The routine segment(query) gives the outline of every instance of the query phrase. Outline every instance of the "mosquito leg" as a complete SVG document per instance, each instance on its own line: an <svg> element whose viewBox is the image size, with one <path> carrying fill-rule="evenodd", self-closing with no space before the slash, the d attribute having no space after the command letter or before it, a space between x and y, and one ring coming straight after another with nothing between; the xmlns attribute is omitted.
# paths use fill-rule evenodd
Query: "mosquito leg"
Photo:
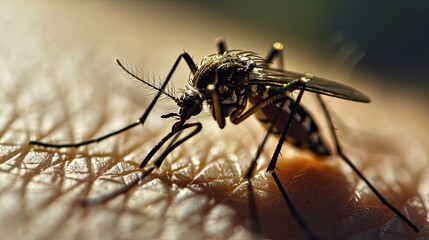
<svg viewBox="0 0 429 240"><path fill-rule="evenodd" d="M336 134L334 125L330 116L327 108L322 98L318 93L316 95L324 113L326 119L329 125L330 130L333 140L336 151L340 156L346 163L367 185L370 188L380 201L405 222L411 228L417 233L419 232L418 227L396 208L387 200L383 196L371 183L358 169L348 157L343 153L341 144L338 140L337 134Z"/></svg>
<svg viewBox="0 0 429 240"><path fill-rule="evenodd" d="M383 197L376 189L363 175L357 168L343 152L337 136L335 132L335 128L326 106L320 95L316 94L318 100L323 110L325 117L327 120L334 143L337 152L341 157L351 168L367 185L374 193L384 205L385 205L411 227L415 232L420 232L414 223L413 223L404 215ZM266 59L271 62L276 58L280 56L280 68L283 69L282 64L283 66L283 45L280 43L275 43L273 46Z"/></svg>
<svg viewBox="0 0 429 240"><path fill-rule="evenodd" d="M251 179L251 178L253 175L254 167L255 169L257 161L259 158L260 154L261 154L264 147L269 136L273 129L274 125L275 124L270 124L269 128L268 128L264 137L262 141L258 147L257 152L256 152L254 157L249 168L246 173L245 176L246 179ZM278 112L280 112L279 110ZM278 117L278 114L277 115Z"/></svg>
<svg viewBox="0 0 429 240"><path fill-rule="evenodd" d="M282 195L286 202L291 213L297 221L303 231L305 232L309 239L318 239L315 234L312 233L297 211L287 193L283 187L280 181L275 172L276 171L272 171L271 173Z"/></svg>
<svg viewBox="0 0 429 240"><path fill-rule="evenodd" d="M262 141L259 145L254 157L245 175L246 180L247 178L248 193L249 211L252 221L252 227L256 232L259 236L262 233L260 225L259 216L257 212L256 201L254 195L253 188L253 184L251 179L258 160L267 141L269 136L273 131L274 125L275 127L275 122L277 122L281 109L280 107L274 118L274 123L270 124ZM284 102L283 100L282 107L283 107Z"/></svg>
<svg viewBox="0 0 429 240"><path fill-rule="evenodd" d="M193 131L184 137L170 145L167 148L161 155L154 163L154 164L144 170L139 177L138 177L131 182L127 184L123 187L117 190L99 198L80 200L78 204L85 207L90 206L99 205L104 203L126 192L132 188L136 185L156 169L160 167L168 154L172 151L177 147L200 132L202 128L202 124L198 122L194 123L185 124L176 130L171 132L165 136L147 156L141 165L141 168L144 168L147 163L153 156L162 146L166 142L172 137L180 133L184 130L188 128L195 127Z"/></svg>
<svg viewBox="0 0 429 240"><path fill-rule="evenodd" d="M126 131L142 123L139 122L141 121L137 121L121 129L103 136L98 138L80 142L76 143L56 144L48 143L37 141L30 141L29 144L43 147L56 148L69 148L73 147L75 148L97 142L99 142L110 137L115 135Z"/></svg>
<svg viewBox="0 0 429 240"><path fill-rule="evenodd" d="M232 123L236 124L240 123L252 115L259 110L283 97L285 95L275 95L274 97L268 98L249 109L246 112L242 113L238 116L234 115L230 116ZM284 48L282 43L277 42L273 44L273 45L266 58L265 58L268 62L272 63L275 59L279 59L278 65L280 69L284 69L284 60L283 62L284 54ZM285 85L283 89L291 92L299 86L299 80L294 80Z"/></svg>
<svg viewBox="0 0 429 240"><path fill-rule="evenodd" d="M279 109L274 117L274 121L269 126L263 139L259 145L257 150L251 163L245 175L245 177L247 180L248 197L249 207L249 211L252 221L251 226L259 236L262 234L261 227L254 194L254 190L252 180L254 170L256 166L258 160L267 141L269 136L272 132L276 122L277 122L281 107ZM266 59L267 61L272 62L274 58L278 57L280 55L283 48L281 44L274 44L268 55ZM280 68L284 68L282 67L283 61L280 61ZM283 107L284 102L283 100L282 107ZM218 44L221 45L221 43Z"/></svg>
<svg viewBox="0 0 429 240"><path fill-rule="evenodd" d="M192 73L195 73L197 69L196 65L193 61L189 54L185 52L180 55L175 62L168 75L166 79L163 83L158 92L152 101L149 106L139 119L138 121L131 124L121 129L108 134L101 137L89 140L76 143L56 144L46 143L38 141L30 141L29 144L31 145L35 145L43 147L58 148L63 148L78 147L101 141L118 134L126 131L138 125L144 125L144 123L150 113L161 95L163 90L165 89L169 82L181 59L183 58L186 62L191 70ZM123 65L117 58L116 63L126 72L136 78L140 78L137 76L126 68Z"/></svg>
<svg viewBox="0 0 429 240"><path fill-rule="evenodd" d="M283 92L275 95L271 97L267 98L253 106L249 109L243 112L242 111L236 111L231 114L230 119L233 124L238 124L240 123L261 109L270 104L284 97L284 91L292 91L296 89L301 84L299 80L293 80L283 86ZM267 57L267 61L271 61L275 58L279 57L283 58L283 45L280 43L275 43ZM219 111L218 115L220 115L220 106L219 100L215 99L219 97L216 94L214 86L209 85L207 89L208 90L208 94L212 94L213 103L215 111L215 115L216 117L216 107ZM227 50L226 44L224 38L219 38L217 41L218 48L218 52L221 53ZM219 124L221 117L215 119L218 121L219 126L222 126L221 121ZM283 67L283 60L280 60L280 67Z"/></svg>
<svg viewBox="0 0 429 240"><path fill-rule="evenodd" d="M140 166L140 168L144 168L149 161L154 155L162 146L168 140L177 133L191 127L195 127L196 129L192 132L176 142L167 148L158 159L157 163L155 164L159 167L161 164L163 160L169 153L181 144L201 131L202 127L202 124L198 122L194 123L189 123L179 127L178 130L172 131L163 138L149 153L142 162ZM162 161L158 162L161 158L162 160Z"/></svg>
<svg viewBox="0 0 429 240"><path fill-rule="evenodd" d="M292 118L295 116L296 108L301 100L303 92L304 92L305 88L302 88L296 100L291 112L285 129L279 141L276 149L273 156L268 168L267 171L271 171L273 177L277 185L291 212L294 217L298 222L301 227L310 239L318 239L309 229L306 224L300 216L297 211L287 193L283 187L274 170L275 170L276 161L288 130L291 126L292 122ZM275 42L272 47L266 58L266 60L272 63L276 58L279 59L278 66L280 69L284 69L284 48L282 43Z"/></svg>
<svg viewBox="0 0 429 240"><path fill-rule="evenodd" d="M303 84L304 87L301 89L299 94L292 108L286 127L283 132L271 160L269 165L267 171L274 171L276 164L278 156L280 153L281 148L284 141L285 141L288 130L291 128L292 121L296 111L296 108L301 100L303 93L305 89L305 84L306 80L305 78L301 78L298 82ZM271 49L266 58L269 62L271 62L276 58L280 58L279 63L280 66L283 70L283 63L284 65L283 58L283 53L284 49L282 44L277 42L278 43L274 43Z"/></svg>
<svg viewBox="0 0 429 240"><path fill-rule="evenodd" d="M247 195L249 207L250 221L250 226L251 228L254 232L258 239L262 236L262 232L261 227L259 216L257 209L256 200L254 195L254 191L253 184L251 180L252 179L247 179L247 187L248 195Z"/></svg>
<svg viewBox="0 0 429 240"><path fill-rule="evenodd" d="M261 109L267 106L268 105L273 103L285 97L285 91L292 91L296 89L303 84L299 81L301 80L296 79L286 84L282 87L282 91L279 91L279 93L265 99L252 106L252 107L244 112L233 112L230 116L230 121L234 124L238 124L245 120Z"/></svg>
<svg viewBox="0 0 429 240"><path fill-rule="evenodd" d="M269 136L274 124L271 124L258 148L256 153L245 175L245 177L247 180L248 197L249 207L249 211L251 219L251 226L258 235L262 234L260 222L259 217L257 210L256 202L254 194L254 190L252 180L253 173L256 166L257 162Z"/></svg>
<svg viewBox="0 0 429 240"><path fill-rule="evenodd" d="M266 60L271 63L277 58L279 59L279 61L278 65L279 69L284 69L284 48L282 43L277 42L275 43L274 43L271 49L267 55Z"/></svg>
<svg viewBox="0 0 429 240"><path fill-rule="evenodd" d="M268 167L266 171L271 173L282 195L286 202L291 213L296 220L300 226L310 239L318 239L309 229L304 221L298 213L296 209L288 195L282 185L275 172L277 160L289 129L291 128L292 120L295 114L297 107L301 100L304 92L307 79L302 78L298 81L303 85L297 97L293 106L285 128L283 131Z"/></svg>
<svg viewBox="0 0 429 240"><path fill-rule="evenodd" d="M222 115L221 110L219 95L215 86L215 83L219 82L218 81L218 74L216 71L215 77L214 84L209 84L207 87L206 94L211 96L212 102L213 100L214 117L217 122L219 127L222 129L224 128L226 124L225 117ZM220 37L215 40L217 44L218 54L222 54L227 51L227 48L225 39L221 37Z"/></svg>
<svg viewBox="0 0 429 240"><path fill-rule="evenodd" d="M220 36L217 40L216 38L218 53L221 54L222 54L227 51L227 48L225 39L221 37Z"/></svg>
<svg viewBox="0 0 429 240"><path fill-rule="evenodd" d="M221 110L221 106L220 102L219 95L215 86L215 84L210 84L207 87L206 94L211 96L211 97L213 104L214 115L213 115L218 124L219 128L223 129L225 127L226 123L225 118L222 114ZM215 83L218 81L218 74L216 70L215 77Z"/></svg>

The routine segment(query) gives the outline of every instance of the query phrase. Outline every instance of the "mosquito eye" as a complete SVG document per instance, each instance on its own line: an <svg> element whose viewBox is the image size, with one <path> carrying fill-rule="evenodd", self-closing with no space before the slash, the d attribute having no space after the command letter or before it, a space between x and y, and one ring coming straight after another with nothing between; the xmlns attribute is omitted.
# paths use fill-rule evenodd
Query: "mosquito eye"
<svg viewBox="0 0 429 240"><path fill-rule="evenodd" d="M197 99L188 99L183 102L183 106L180 113L181 117L188 119L189 118L192 116L198 115L202 110L202 106L201 102Z"/></svg>
<svg viewBox="0 0 429 240"><path fill-rule="evenodd" d="M256 67L256 63L252 61L247 65L247 66L245 70L247 72L251 71Z"/></svg>

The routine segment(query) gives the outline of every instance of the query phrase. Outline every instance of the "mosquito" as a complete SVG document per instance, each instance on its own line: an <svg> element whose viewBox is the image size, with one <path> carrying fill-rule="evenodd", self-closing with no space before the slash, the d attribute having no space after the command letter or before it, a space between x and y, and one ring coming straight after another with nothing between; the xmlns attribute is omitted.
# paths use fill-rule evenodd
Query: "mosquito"
<svg viewBox="0 0 429 240"><path fill-rule="evenodd" d="M320 156L333 155L322 139L313 117L300 103L303 95L306 91L315 93L330 129L336 153L367 185L384 205L411 227L415 232L419 232L417 226L413 223L387 200L382 195L364 176L343 152L330 116L326 106L320 95L325 95L352 101L366 103L370 102L369 97L354 88L332 81L317 77L310 73L298 73L283 69L283 45L275 42L265 59L252 51L228 50L225 41L222 39L217 42L217 53L204 57L200 64L196 64L187 52L180 54L162 84L155 84L143 78L126 67L119 60L115 61L125 72L157 92L148 107L137 121L123 128L98 138L76 143L54 144L37 141L30 141L31 145L54 148L63 148L78 147L101 141L139 125L144 125L145 121L159 99L162 95L175 101L179 108L178 112L169 113L161 116L163 118L172 118L176 119L170 132L159 141L140 164L142 171L140 176L122 188L100 198L83 200L82 205L94 205L103 203L129 190L161 165L170 152L200 132L203 125L199 122L187 123L191 117L201 114L204 104L208 105L213 118L221 129L225 127L227 117L234 124L239 124L251 116L256 115L258 119L267 126L267 131L258 147L250 165L244 176L247 181L249 209L252 221L252 226L259 235L261 231L253 193L252 176L259 157L270 135L280 135L279 140L266 171L271 174L277 186L291 213L305 234L312 239L317 238L299 214L276 174L276 163L284 142L288 141L300 148L308 150ZM166 90L171 78L182 59L186 62L191 72L188 86L178 98ZM148 163L169 139L171 140L163 152L149 166ZM277 59L280 63L280 68L271 67L272 62ZM182 132L187 129L193 130L181 137ZM299 91L296 99L291 95L294 91Z"/></svg>

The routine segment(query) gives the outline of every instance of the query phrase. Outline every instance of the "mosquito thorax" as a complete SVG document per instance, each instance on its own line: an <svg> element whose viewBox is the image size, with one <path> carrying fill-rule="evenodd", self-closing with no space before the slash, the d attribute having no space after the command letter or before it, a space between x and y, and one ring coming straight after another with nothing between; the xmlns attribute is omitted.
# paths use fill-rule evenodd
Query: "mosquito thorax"
<svg viewBox="0 0 429 240"><path fill-rule="evenodd" d="M209 95L206 94L208 85L214 85L219 96L222 111L222 115L226 117L230 115L232 111L246 104L246 90L248 86L248 81L251 75L252 71L256 66L255 61L249 57L239 53L225 52L227 53L207 56L202 60L199 66L191 81L192 86L202 94L206 96L209 106L211 106L212 100Z"/></svg>

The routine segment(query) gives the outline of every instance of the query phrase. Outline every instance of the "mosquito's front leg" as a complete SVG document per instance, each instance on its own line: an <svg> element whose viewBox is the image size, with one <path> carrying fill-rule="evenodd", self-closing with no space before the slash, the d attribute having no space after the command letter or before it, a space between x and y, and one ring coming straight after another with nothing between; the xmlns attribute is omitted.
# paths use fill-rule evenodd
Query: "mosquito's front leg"
<svg viewBox="0 0 429 240"><path fill-rule="evenodd" d="M38 141L30 141L29 144L31 145L35 145L44 147L59 148L78 147L101 141L118 134L126 131L138 125L144 125L145 121L155 105L164 90L168 84L181 59L184 59L188 65L193 75L197 69L196 65L188 53L184 52L178 57L165 80L157 93L153 99L148 107L139 119L135 122L123 128L95 139L88 140L76 143L56 144L47 143ZM126 72L135 78L139 79L139 77L132 72L126 68L124 66L117 58L116 63Z"/></svg>
<svg viewBox="0 0 429 240"><path fill-rule="evenodd" d="M178 129L172 131L165 136L151 151L141 163L140 168L144 168L140 176L136 178L131 182L120 188L108 194L98 198L81 200L77 203L82 206L92 206L102 204L126 192L135 186L147 176L151 173L156 169L160 167L167 156L170 152L183 143L194 136L201 131L202 127L201 123L198 122L181 125ZM146 165L151 159L157 151L161 148L163 144L167 142L171 137L176 136L188 128L195 128L192 132L188 134L184 137L176 141L166 149L164 151L151 166L146 167Z"/></svg>

